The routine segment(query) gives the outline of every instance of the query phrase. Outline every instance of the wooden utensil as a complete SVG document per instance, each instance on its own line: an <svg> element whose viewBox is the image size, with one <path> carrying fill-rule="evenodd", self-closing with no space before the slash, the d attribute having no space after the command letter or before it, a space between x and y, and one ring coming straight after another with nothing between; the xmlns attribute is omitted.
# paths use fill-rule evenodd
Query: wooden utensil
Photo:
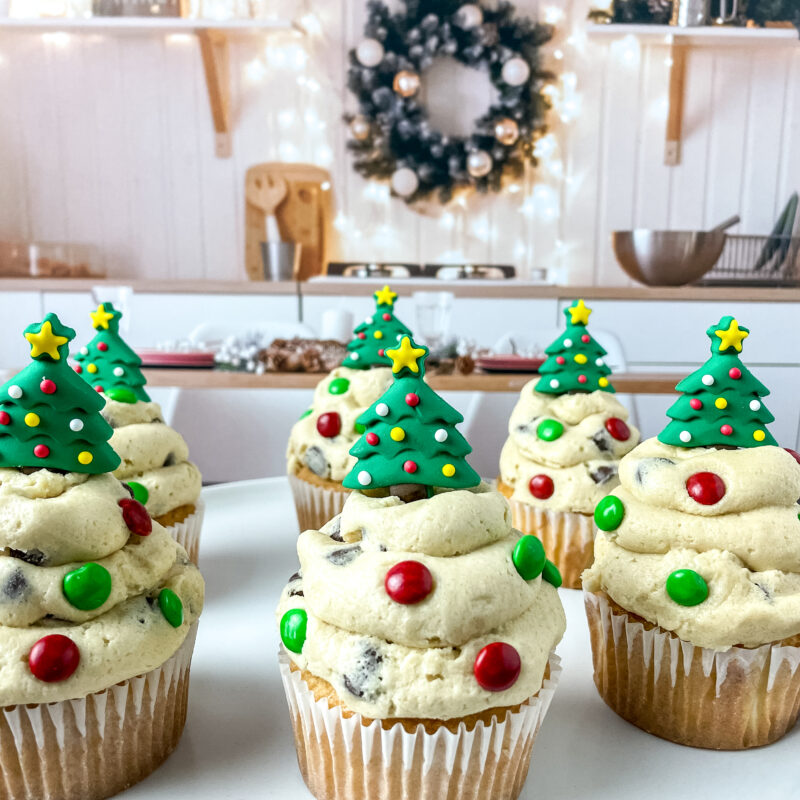
<svg viewBox="0 0 800 800"><path fill-rule="evenodd" d="M271 242L282 241L275 213L277 209L285 198L288 192L288 183L283 177L272 174L256 174L247 182L246 191L246 199L264 213L265 219L264 242Z"/></svg>

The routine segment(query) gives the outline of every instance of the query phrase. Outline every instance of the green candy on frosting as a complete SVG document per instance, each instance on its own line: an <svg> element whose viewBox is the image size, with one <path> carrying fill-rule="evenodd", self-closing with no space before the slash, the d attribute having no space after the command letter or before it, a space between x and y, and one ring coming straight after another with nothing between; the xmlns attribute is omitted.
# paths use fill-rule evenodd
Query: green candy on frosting
<svg viewBox="0 0 800 800"><path fill-rule="evenodd" d="M0 387L0 466L10 468L35 467L93 474L111 472L119 466L120 459L108 443L113 433L112 429L100 414L106 402L82 380L67 363L69 342L74 338L76 332L62 324L56 315L51 313L40 323L32 324L25 329L24 335L30 345L32 362L18 374Z"/></svg>
<svg viewBox="0 0 800 800"><path fill-rule="evenodd" d="M344 479L343 485L348 488L365 490L409 483L435 487L462 489L478 485L481 479L464 458L472 448L454 426L463 421L462 415L440 397L424 380L424 364L429 349L415 346L409 337L404 337L398 348L387 351L392 361L394 380L386 392L357 419L366 431L349 452L358 459L356 464Z"/></svg>
<svg viewBox="0 0 800 800"><path fill-rule="evenodd" d="M81 352L73 358L80 366L81 376L94 387L102 390L110 399L122 403L149 402L150 398L144 388L146 380L141 370L142 361L120 336L119 325L122 314L110 303L101 303L96 311L91 313L92 324L97 332L95 336Z"/></svg>
<svg viewBox="0 0 800 800"><path fill-rule="evenodd" d="M755 378L739 358L743 341L749 334L749 329L740 326L733 316L724 316L717 325L712 325L706 332L711 341L711 357L697 370L679 382L675 389L682 394L666 412L671 420L657 438L665 444L681 447L700 447L719 446L752 447L778 444L766 427L775 418L760 399L769 394L769 390Z"/></svg>

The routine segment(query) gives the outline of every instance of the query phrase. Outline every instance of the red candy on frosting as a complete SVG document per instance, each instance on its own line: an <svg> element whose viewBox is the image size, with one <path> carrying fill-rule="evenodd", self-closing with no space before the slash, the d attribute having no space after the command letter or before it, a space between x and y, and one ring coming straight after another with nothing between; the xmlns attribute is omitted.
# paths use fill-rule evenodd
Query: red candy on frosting
<svg viewBox="0 0 800 800"><path fill-rule="evenodd" d="M720 501L726 493L726 489L724 481L717 475L711 472L701 472L691 475L686 482L686 488L688 493L693 500L703 505L713 505Z"/></svg>
<svg viewBox="0 0 800 800"><path fill-rule="evenodd" d="M396 563L386 574L384 585L387 593L391 599L400 604L410 605L418 603L427 597L433 589L433 577L428 568L420 562L412 560Z"/></svg>
<svg viewBox="0 0 800 800"><path fill-rule="evenodd" d="M148 536L152 531L152 520L144 505L133 499L124 499L119 501L125 523L132 533L142 536Z"/></svg>
<svg viewBox="0 0 800 800"><path fill-rule="evenodd" d="M529 483L529 489L532 495L538 499L543 500L547 499L552 496L554 489L554 484L552 479L548 475L541 474L533 477Z"/></svg>
<svg viewBox="0 0 800 800"><path fill-rule="evenodd" d="M521 669L521 659L517 650L511 645L501 642L495 642L483 647L476 657L473 668L474 676L481 687L486 690L496 692L503 691L513 686L519 676Z"/></svg>
<svg viewBox="0 0 800 800"><path fill-rule="evenodd" d="M29 669L36 678L44 682L58 682L68 679L78 667L80 662L80 651L73 641L64 635L52 634L39 639L31 648L28 658Z"/></svg>
<svg viewBox="0 0 800 800"><path fill-rule="evenodd" d="M606 419L605 426L609 434L615 439L619 441L627 441L630 437L630 430L627 424L621 419L614 417Z"/></svg>
<svg viewBox="0 0 800 800"><path fill-rule="evenodd" d="M328 412L322 414L318 419L316 425L318 431L321 436L328 438L332 438L338 435L341 430L341 416L336 412Z"/></svg>

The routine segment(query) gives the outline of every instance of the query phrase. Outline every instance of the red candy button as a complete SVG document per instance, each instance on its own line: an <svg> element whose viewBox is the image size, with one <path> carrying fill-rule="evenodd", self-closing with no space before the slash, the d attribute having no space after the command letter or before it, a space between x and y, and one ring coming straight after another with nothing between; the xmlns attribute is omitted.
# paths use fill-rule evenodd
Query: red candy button
<svg viewBox="0 0 800 800"><path fill-rule="evenodd" d="M104 392L104 388L100 385L96 385L95 388L95 389L98 393L102 393Z"/></svg>
<svg viewBox="0 0 800 800"><path fill-rule="evenodd" d="M341 420L340 415L336 412L328 412L321 415L318 419L316 425L319 434L327 438L332 438L338 435L341 430Z"/></svg>
<svg viewBox="0 0 800 800"><path fill-rule="evenodd" d="M149 514L146 509L140 502L133 499L124 499L119 501L125 523L129 530L133 533L142 536L148 536L152 531L152 521Z"/></svg>
<svg viewBox="0 0 800 800"><path fill-rule="evenodd" d="M788 448L784 448L788 454L789 453L800 465L800 453L792 449Z"/></svg>
<svg viewBox="0 0 800 800"><path fill-rule="evenodd" d="M704 406L701 400L697 398L693 398L689 401L692 409L699 410Z"/></svg>
<svg viewBox="0 0 800 800"><path fill-rule="evenodd" d="M10 416L7 412L3 411L0 414L0 425L6 425L10 424L11 420Z"/></svg>
<svg viewBox="0 0 800 800"><path fill-rule="evenodd" d="M724 481L717 475L711 472L702 472L691 475L686 482L686 489L691 498L702 505L713 505L720 501L726 493L726 489Z"/></svg>
<svg viewBox="0 0 800 800"><path fill-rule="evenodd" d="M377 445L379 442L379 437L374 432L370 432L366 434L366 440L369 445Z"/></svg>
<svg viewBox="0 0 800 800"><path fill-rule="evenodd" d="M396 564L387 572L384 583L386 592L392 600L398 603L408 605L418 603L427 597L433 589L433 578L428 568L418 561L408 560Z"/></svg>
<svg viewBox="0 0 800 800"><path fill-rule="evenodd" d="M28 658L29 667L32 674L38 679L44 682L58 682L68 679L76 670L80 662L80 653L78 648L72 640L65 636L58 634L52 634L44 637L37 641L31 649Z"/></svg>
<svg viewBox="0 0 800 800"><path fill-rule="evenodd" d="M362 340L366 339L366 334L362 332L360 333L357 334L357 335L360 340Z"/></svg>
<svg viewBox="0 0 800 800"><path fill-rule="evenodd" d="M104 351L104 352L108 350L108 344L104 342L100 342L97 346L99 351Z"/></svg>
<svg viewBox="0 0 800 800"><path fill-rule="evenodd" d="M630 437L630 430L627 424L621 419L613 417L606 420L605 426L609 434L615 439L621 441L627 441Z"/></svg>
<svg viewBox="0 0 800 800"><path fill-rule="evenodd" d="M40 384L40 389L43 393L47 394L51 394L55 393L57 388L55 382L49 379L43 379Z"/></svg>
<svg viewBox="0 0 800 800"><path fill-rule="evenodd" d="M556 358L556 362L560 365L566 364L565 363L565 358L562 356L557 356Z"/></svg>
<svg viewBox="0 0 800 800"><path fill-rule="evenodd" d="M387 313L384 313L382 316L383 320L386 321L390 321L392 317L391 318L391 314Z"/></svg>
<svg viewBox="0 0 800 800"><path fill-rule="evenodd" d="M416 472L419 466L413 461L409 460L403 464L403 468L406 473L412 474Z"/></svg>
<svg viewBox="0 0 800 800"><path fill-rule="evenodd" d="M82 366L78 364L74 364L73 368L76 373L77 374L81 374L83 371Z"/></svg>
<svg viewBox="0 0 800 800"><path fill-rule="evenodd" d="M547 475L539 474L530 479L529 486L531 494L538 499L545 500L552 496L554 489L554 484L551 478Z"/></svg>
<svg viewBox="0 0 800 800"><path fill-rule="evenodd" d="M482 648L475 659L473 671L476 679L480 686L486 690L498 692L503 691L513 686L519 676L521 669L521 660L519 654L513 646L502 642L494 642Z"/></svg>
<svg viewBox="0 0 800 800"><path fill-rule="evenodd" d="M411 407L415 407L419 404L420 400L419 396L415 393L411 392L405 396L405 402Z"/></svg>
<svg viewBox="0 0 800 800"><path fill-rule="evenodd" d="M33 451L34 455L38 458L47 458L50 454L50 450L48 446L43 444L39 444L34 447Z"/></svg>
<svg viewBox="0 0 800 800"><path fill-rule="evenodd" d="M383 357L385 354L385 350L382 348L378 350L378 356Z"/></svg>
<svg viewBox="0 0 800 800"><path fill-rule="evenodd" d="M582 342L587 343L590 341L590 336L587 334L583 334L581 337Z"/></svg>
<svg viewBox="0 0 800 800"><path fill-rule="evenodd" d="M733 429L731 425L727 424L723 424L720 428L720 432L724 435L729 436L733 434Z"/></svg>
<svg viewBox="0 0 800 800"><path fill-rule="evenodd" d="M587 379L588 378L584 375L582 374L578 376L578 382L581 383L586 383Z"/></svg>
<svg viewBox="0 0 800 800"><path fill-rule="evenodd" d="M737 380L741 378L742 374L741 369L734 367L729 370L729 377L732 379Z"/></svg>

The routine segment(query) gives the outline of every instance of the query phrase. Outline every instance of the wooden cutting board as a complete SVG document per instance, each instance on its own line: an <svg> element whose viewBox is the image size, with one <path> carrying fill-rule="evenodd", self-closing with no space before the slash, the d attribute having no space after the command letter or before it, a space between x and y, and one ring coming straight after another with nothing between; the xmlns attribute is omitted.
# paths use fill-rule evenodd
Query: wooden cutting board
<svg viewBox="0 0 800 800"><path fill-rule="evenodd" d="M330 175L327 170L313 165L289 163L264 163L249 168L246 174L245 191L245 229L246 243L245 254L247 275L250 280L264 280L261 245L265 238L264 187L286 184L286 192L274 211L282 240L301 243L301 253L298 280L305 280L314 275L321 274L328 261L332 240L332 193L330 189Z"/></svg>

